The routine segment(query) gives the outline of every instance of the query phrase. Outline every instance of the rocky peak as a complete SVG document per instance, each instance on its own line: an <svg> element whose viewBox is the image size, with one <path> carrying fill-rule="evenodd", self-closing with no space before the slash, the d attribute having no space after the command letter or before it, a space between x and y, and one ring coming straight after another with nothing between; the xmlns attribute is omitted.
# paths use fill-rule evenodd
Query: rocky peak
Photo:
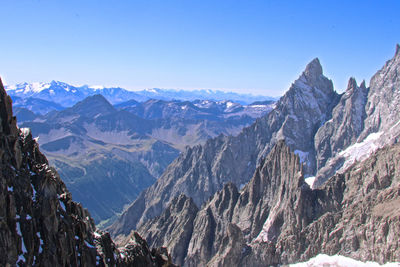
<svg viewBox="0 0 400 267"><path fill-rule="evenodd" d="M324 166L328 160L336 156L341 151L345 149L352 144L357 141L358 137L364 128L364 121L366 117L365 108L366 102L367 102L368 90L365 86L365 82L362 83L362 86L358 87L355 78L351 77L348 82L348 86L345 92L341 97L339 102L332 112L332 118L319 128L314 139L317 162L317 172ZM330 171L320 177L316 179L315 185L320 185L324 182L326 178L330 177L336 169L329 167ZM343 162L339 160L333 165L342 164ZM321 170L324 172L327 170Z"/></svg>
<svg viewBox="0 0 400 267"><path fill-rule="evenodd" d="M351 77L348 82L347 90L349 90L353 89L353 90L358 87L357 84L356 79L353 77Z"/></svg>
<svg viewBox="0 0 400 267"><path fill-rule="evenodd" d="M366 87L365 80L363 80L360 85L360 88L365 89L366 89Z"/></svg>
<svg viewBox="0 0 400 267"><path fill-rule="evenodd" d="M400 113L395 112L400 105L400 55L398 46L396 47L396 53L392 59L386 62L382 69L377 72L371 79L370 84L370 90L366 107L366 112L369 118L366 121L366 130L361 134L361 139L365 139L370 133L377 132L380 130L389 130L390 127L400 119Z"/></svg>
<svg viewBox="0 0 400 267"><path fill-rule="evenodd" d="M307 65L305 70L278 102L275 110L269 114L268 119L274 129L271 140L264 149L263 156L267 155L272 147L280 140L285 140L287 145L289 145L293 150L302 155L302 160L305 164L305 170L306 174L314 174L316 169L314 152L314 136L318 128L327 120L331 118L332 110L339 100L338 94L334 91L332 81L323 75L322 68L318 59L316 58Z"/></svg>
<svg viewBox="0 0 400 267"><path fill-rule="evenodd" d="M304 74L309 80L314 81L320 77L322 74L323 76L323 71L322 67L318 58L314 58L310 63L308 63L305 69Z"/></svg>
<svg viewBox="0 0 400 267"><path fill-rule="evenodd" d="M1 78L0 79L0 116L1 122L0 120L1 126L0 131L7 135L11 134L12 135L17 135L16 119L13 115L12 110L12 101L10 97L6 94Z"/></svg>

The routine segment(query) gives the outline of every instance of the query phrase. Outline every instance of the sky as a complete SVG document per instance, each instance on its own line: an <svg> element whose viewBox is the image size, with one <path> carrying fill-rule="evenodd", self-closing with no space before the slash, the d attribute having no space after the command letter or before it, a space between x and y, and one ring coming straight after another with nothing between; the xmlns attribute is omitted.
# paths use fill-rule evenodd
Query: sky
<svg viewBox="0 0 400 267"><path fill-rule="evenodd" d="M76 85L92 85L119 86L133 91L147 88L210 89L274 96L282 95L313 58L318 57L328 78L332 79L337 92L345 91L349 77L355 77L359 83L364 79L368 84L371 77L388 60L393 57L396 44L400 42L400 1L339 1L323 1L211 0L145 0L141 1L87 0L83 1L67 0L50 1L38 0L0 0L1 11L0 28L0 74L4 83L61 81Z"/></svg>

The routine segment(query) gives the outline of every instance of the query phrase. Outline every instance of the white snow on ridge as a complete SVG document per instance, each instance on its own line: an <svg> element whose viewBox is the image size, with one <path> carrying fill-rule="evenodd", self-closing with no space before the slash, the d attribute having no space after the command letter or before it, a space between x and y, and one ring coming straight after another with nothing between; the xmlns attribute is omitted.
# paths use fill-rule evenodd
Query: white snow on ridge
<svg viewBox="0 0 400 267"><path fill-rule="evenodd" d="M104 89L106 87L99 85L96 85L88 87L91 89L98 90Z"/></svg>
<svg viewBox="0 0 400 267"><path fill-rule="evenodd" d="M376 262L370 262L372 261L364 262L358 261L351 258L339 255L330 256L325 254L320 254L306 262L299 263L288 265L294 267L318 267L316 266L333 267L380 267L378 266L387 267L400 267L400 262L387 263L382 265Z"/></svg>
<svg viewBox="0 0 400 267"><path fill-rule="evenodd" d="M229 101L226 103L226 107L229 108L235 104Z"/></svg>
<svg viewBox="0 0 400 267"><path fill-rule="evenodd" d="M25 93L28 89L28 91L39 92L43 91L44 90L49 88L50 86L50 84L48 83L42 83L34 82L36 83L32 83L31 86L29 86L25 88Z"/></svg>
<svg viewBox="0 0 400 267"><path fill-rule="evenodd" d="M309 188L313 188L313 185L315 180L315 176L313 176L305 178L305 182L311 187Z"/></svg>
<svg viewBox="0 0 400 267"><path fill-rule="evenodd" d="M339 155L345 157L346 161L342 168L344 170L348 168L350 166L356 161L361 161L366 159L367 158L378 149L382 146L377 142L383 133L384 132L378 132L376 133L372 133L367 136L362 142L358 143L356 143L348 147L344 150L339 153Z"/></svg>

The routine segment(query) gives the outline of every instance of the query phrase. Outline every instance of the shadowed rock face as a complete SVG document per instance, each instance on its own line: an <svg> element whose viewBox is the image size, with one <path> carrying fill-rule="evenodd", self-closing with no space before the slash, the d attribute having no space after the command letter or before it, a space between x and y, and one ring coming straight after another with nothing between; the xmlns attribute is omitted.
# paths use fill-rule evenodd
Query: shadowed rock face
<svg viewBox="0 0 400 267"><path fill-rule="evenodd" d="M266 116L258 120L251 126L244 129L237 137L229 137L221 136L209 140L203 145L190 148L180 155L167 169L154 185L144 191L109 229L113 236L129 234L132 229L139 228L147 221L161 214L171 201L182 193L192 198L195 204L199 207L210 197L228 182L233 182L238 188L249 181L261 159L265 157L276 143L283 139L294 150L303 155L302 159L307 163L305 167L307 173L313 173L315 168L314 136L319 126L330 118L332 110L338 100L338 95L333 89L332 82L322 74L322 68L318 59L314 59L296 81L292 85L289 90L276 104L276 108Z"/></svg>
<svg viewBox="0 0 400 267"><path fill-rule="evenodd" d="M0 208L0 266L32 266L133 266L162 266L171 262L165 250L158 249L150 250L145 241L135 233L125 248L118 249L112 241L109 234L97 231L90 215L80 204L73 201L69 192L55 170L49 166L47 159L39 150L37 142L33 139L29 129L17 129L16 120L12 113L11 99L6 93L0 79Z"/></svg>
<svg viewBox="0 0 400 267"><path fill-rule="evenodd" d="M363 81L359 88L354 78L351 78L348 83L348 87L346 91L342 96L338 104L333 110L331 119L321 126L315 136L315 147L317 155L317 169L319 169L325 165L327 160L340 151L352 144L356 142L359 135L364 128L364 119L366 118L365 107L367 100L368 91Z"/></svg>

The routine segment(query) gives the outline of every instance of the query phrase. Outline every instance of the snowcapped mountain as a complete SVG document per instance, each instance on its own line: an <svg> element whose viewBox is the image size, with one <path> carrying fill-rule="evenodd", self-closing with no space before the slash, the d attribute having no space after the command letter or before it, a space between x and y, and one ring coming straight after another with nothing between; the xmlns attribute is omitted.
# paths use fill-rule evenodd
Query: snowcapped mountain
<svg viewBox="0 0 400 267"><path fill-rule="evenodd" d="M12 98L17 97L24 99L29 98L35 98L53 102L65 107L69 107L73 105L87 97L92 95L101 94L107 98L107 100L113 104L119 103L131 99L136 99L140 101L148 99L135 93L118 87L112 88L99 87L97 86L91 87L86 85L77 87L63 82L55 81L48 83L23 83L12 86L7 86L6 88L7 92Z"/></svg>
<svg viewBox="0 0 400 267"><path fill-rule="evenodd" d="M264 100L276 100L275 98L264 96L256 96L249 94L240 94L236 93L210 90L197 90L191 91L167 89L147 89L140 91L131 91L118 87L88 86L89 85L75 86L59 81L53 81L49 83L21 83L5 87L7 92L12 98L17 97L24 99L29 98L35 98L53 102L65 107L69 107L89 96L97 94L103 95L110 103L115 104L121 103L132 99L139 102L145 101L149 99L172 100L192 101L197 99L202 100L215 100L213 101L229 100L243 104L249 104L255 101Z"/></svg>

